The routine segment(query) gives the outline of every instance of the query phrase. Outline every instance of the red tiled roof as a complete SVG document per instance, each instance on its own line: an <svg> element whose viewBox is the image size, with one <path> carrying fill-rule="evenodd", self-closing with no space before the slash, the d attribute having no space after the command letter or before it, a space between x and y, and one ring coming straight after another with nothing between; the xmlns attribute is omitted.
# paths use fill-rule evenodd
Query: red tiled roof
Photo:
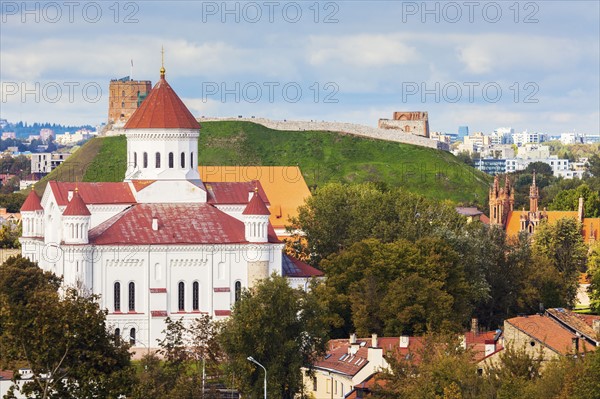
<svg viewBox="0 0 600 399"><path fill-rule="evenodd" d="M326 356L317 362L314 366L322 369L331 370L341 374L353 376L369 363L367 359L368 353L368 349L365 347L359 347L357 351L354 355L348 354L348 345L344 346L341 346L327 352Z"/></svg>
<svg viewBox="0 0 600 399"><path fill-rule="evenodd" d="M258 193L257 188L255 192L252 197L252 198L242 213L244 215L270 215L270 212Z"/></svg>
<svg viewBox="0 0 600 399"><path fill-rule="evenodd" d="M14 374L13 371L9 370L0 370L0 381L5 380L12 380Z"/></svg>
<svg viewBox="0 0 600 399"><path fill-rule="evenodd" d="M191 113L165 79L163 75L161 77L142 104L132 115L124 126L124 129L161 128L200 129L200 125Z"/></svg>
<svg viewBox="0 0 600 399"><path fill-rule="evenodd" d="M207 201L212 204L236 204L240 205L249 203L249 193L253 192L257 187L260 196L264 203L269 204L268 199L259 181L253 180L255 181L243 182L204 182L208 193L208 197Z"/></svg>
<svg viewBox="0 0 600 399"><path fill-rule="evenodd" d="M73 195L72 199L67 205L63 213L63 216L90 216L91 214L85 203L82 199L77 190L76 190Z"/></svg>
<svg viewBox="0 0 600 399"><path fill-rule="evenodd" d="M43 210L40 199L33 189L31 190L20 210L21 212L28 211L32 211Z"/></svg>
<svg viewBox="0 0 600 399"><path fill-rule="evenodd" d="M547 347L559 354L566 355L572 353L572 339L577 336L561 326L558 322L547 316L541 315L532 315L524 317L514 317L505 321L522 332L540 342ZM580 339L579 348L579 352L582 353L595 350L596 348L588 343L584 340Z"/></svg>
<svg viewBox="0 0 600 399"><path fill-rule="evenodd" d="M133 180L132 183L136 191L138 192L142 190L148 186L156 181L157 180Z"/></svg>
<svg viewBox="0 0 600 399"><path fill-rule="evenodd" d="M118 244L139 245L172 244L211 244L246 243L243 222L221 211L209 204L136 204L116 215L92 229L89 234L90 243L98 245ZM271 225L269 225L268 242L279 242ZM158 230L152 230L152 220L155 216L158 220Z"/></svg>
<svg viewBox="0 0 600 399"><path fill-rule="evenodd" d="M325 274L321 271L297 259L287 255L283 254L282 257L282 272L285 277L317 277L322 276Z"/></svg>
<svg viewBox="0 0 600 399"><path fill-rule="evenodd" d="M87 204L132 204L137 203L128 184L122 182L82 183L64 182L50 181L49 185L54 195L59 206L67 205L68 201L68 195L69 191L73 191L77 188L82 199Z"/></svg>
<svg viewBox="0 0 600 399"><path fill-rule="evenodd" d="M585 319L578 314L562 308L552 308L545 311L552 317L563 323L570 328L591 339L596 339L596 333L591 326L586 323Z"/></svg>

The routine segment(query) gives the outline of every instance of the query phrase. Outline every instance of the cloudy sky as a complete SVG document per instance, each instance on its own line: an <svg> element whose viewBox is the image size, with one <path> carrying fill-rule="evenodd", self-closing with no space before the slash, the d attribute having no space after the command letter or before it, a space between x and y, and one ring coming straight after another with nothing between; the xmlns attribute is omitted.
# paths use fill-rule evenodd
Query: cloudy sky
<svg viewBox="0 0 600 399"><path fill-rule="evenodd" d="M221 2L200 1L86 2L36 2L2 1L0 17L0 119L95 125L107 119L109 80L130 75L133 60L133 78L157 81L164 45L167 79L196 116L252 116L285 119L323 120L355 122L374 126L381 117L390 117L393 111L428 111L432 131L456 132L458 125L468 125L471 131L489 131L502 126L552 133L571 131L597 133L600 128L600 7L598 1L507 1L439 2L373 1Z"/></svg>

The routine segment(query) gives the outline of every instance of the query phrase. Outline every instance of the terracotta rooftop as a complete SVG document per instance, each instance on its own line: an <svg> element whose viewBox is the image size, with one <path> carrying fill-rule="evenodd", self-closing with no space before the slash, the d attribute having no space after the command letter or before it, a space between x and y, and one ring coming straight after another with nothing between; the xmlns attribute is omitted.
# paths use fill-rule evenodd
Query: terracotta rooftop
<svg viewBox="0 0 600 399"><path fill-rule="evenodd" d="M317 277L325 275L323 272L297 259L287 255L283 254L282 257L282 272L284 276L289 277Z"/></svg>
<svg viewBox="0 0 600 399"><path fill-rule="evenodd" d="M245 239L244 224L237 219L221 211L209 204L135 204L92 229L89 234L90 243L98 245L118 244L137 245L180 244L211 244L248 243ZM268 242L279 242L272 227L269 224ZM158 219L158 229L154 230L152 226L152 218Z"/></svg>
<svg viewBox="0 0 600 399"><path fill-rule="evenodd" d="M67 205L63 213L63 216L90 216L91 214L85 203L82 199L77 189L76 189L71 200Z"/></svg>
<svg viewBox="0 0 600 399"><path fill-rule="evenodd" d="M128 184L123 182L83 183L64 182L50 181L48 184L54 195L59 206L65 206L68 202L69 191L73 191L77 188L82 199L87 204L132 204L137 203Z"/></svg>
<svg viewBox="0 0 600 399"><path fill-rule="evenodd" d="M587 337L593 340L597 340L597 335L591 326L587 324L585 319L578 314L561 308L553 308L546 311L550 317L552 317L556 319L582 335Z"/></svg>
<svg viewBox="0 0 600 399"><path fill-rule="evenodd" d="M506 320L506 322L555 352L562 355L572 354L572 339L577 336L571 332L555 320L548 316L542 315L530 315L517 317ZM579 352L583 353L587 351L593 351L597 348L583 340L580 340L579 348Z"/></svg>
<svg viewBox="0 0 600 399"><path fill-rule="evenodd" d="M161 77L139 108L134 112L125 125L123 129L162 128L200 129L200 125L191 113L165 79L163 75Z"/></svg>
<svg viewBox="0 0 600 399"><path fill-rule="evenodd" d="M36 193L35 194L35 190L31 190L22 206L20 210L22 212L43 210L40 199Z"/></svg>
<svg viewBox="0 0 600 399"><path fill-rule="evenodd" d="M270 215L269 210L262 199L258 193L258 188L256 190L252 197L250 201L242 213L244 215Z"/></svg>
<svg viewBox="0 0 600 399"><path fill-rule="evenodd" d="M269 209L271 213L270 222L276 228L283 228L288 222L289 218L298 216L298 207L304 204L305 199L309 198L311 194L299 167L295 166L199 166L198 169L202 180L206 182L247 182L258 180L263 188L270 205Z"/></svg>

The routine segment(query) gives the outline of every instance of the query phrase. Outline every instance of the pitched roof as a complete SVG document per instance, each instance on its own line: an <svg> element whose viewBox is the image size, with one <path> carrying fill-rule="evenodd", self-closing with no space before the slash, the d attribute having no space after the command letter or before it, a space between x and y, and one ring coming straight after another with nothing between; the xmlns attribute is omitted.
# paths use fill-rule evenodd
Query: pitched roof
<svg viewBox="0 0 600 399"><path fill-rule="evenodd" d="M242 213L244 215L270 215L270 212L258 193L258 189L256 188L254 193L250 201Z"/></svg>
<svg viewBox="0 0 600 399"><path fill-rule="evenodd" d="M593 340L597 340L597 335L591 326L587 324L585 319L576 313L570 311L562 308L553 308L545 310L549 316L554 318L571 329L574 330L584 336Z"/></svg>
<svg viewBox="0 0 600 399"><path fill-rule="evenodd" d="M591 241L600 239L600 218L584 218L582 222L583 228L583 238L586 243L590 243ZM508 216L506 231L507 235L512 236L518 235L520 231L520 215L527 215L527 211L511 211ZM562 218L571 218L578 219L578 211L545 211L543 212L547 217L548 223L553 223Z"/></svg>
<svg viewBox="0 0 600 399"><path fill-rule="evenodd" d="M36 193L35 194L35 190L31 190L22 206L20 210L21 212L34 211L43 210L40 199Z"/></svg>
<svg viewBox="0 0 600 399"><path fill-rule="evenodd" d="M98 245L120 244L135 245L194 244L213 244L246 243L244 225L240 220L228 215L207 203L185 204L158 203L160 204L135 204L92 229L89 234L90 243ZM269 224L268 242L279 242L272 227ZM158 219L158 230L152 230L152 218Z"/></svg>
<svg viewBox="0 0 600 399"><path fill-rule="evenodd" d="M206 182L247 182L258 180L263 188L270 205L269 209L271 213L270 222L276 228L283 228L288 222L288 218L298 217L298 207L304 204L305 199L309 198L311 194L299 167L295 166L199 166L198 169L202 180Z"/></svg>
<svg viewBox="0 0 600 399"><path fill-rule="evenodd" d="M322 276L325 274L321 271L297 259L284 254L282 256L282 272L285 277L317 277Z"/></svg>
<svg viewBox="0 0 600 399"><path fill-rule="evenodd" d="M336 347L326 353L325 357L315 363L315 367L336 372L350 376L354 376L364 367L368 364L368 350L365 346L359 347L355 354L348 354L348 345Z"/></svg>
<svg viewBox="0 0 600 399"><path fill-rule="evenodd" d="M63 216L90 216L91 214L85 203L82 199L77 189L76 189L71 200L67 205L63 213Z"/></svg>
<svg viewBox="0 0 600 399"><path fill-rule="evenodd" d="M243 205L249 203L249 193L253 192L257 188L260 196L264 203L269 204L269 202L260 182L253 180L254 181L242 182L205 182L205 186L208 194L207 202L212 204L221 205Z"/></svg>
<svg viewBox="0 0 600 399"><path fill-rule="evenodd" d="M77 188L82 199L87 205L100 204L132 204L137 203L128 184L123 182L83 183L49 181L49 185L54 195L59 206L65 206L68 202L69 191L73 191Z"/></svg>
<svg viewBox="0 0 600 399"><path fill-rule="evenodd" d="M200 125L191 113L165 79L163 75L161 77L142 104L132 115L126 123L123 129L160 128L200 129Z"/></svg>
<svg viewBox="0 0 600 399"><path fill-rule="evenodd" d="M530 315L517 317L506 320L506 322L532 338L536 340L555 352L562 355L566 355L572 353L572 339L577 336L572 333L555 320L545 315ZM579 348L579 352L582 353L595 350L597 348L583 340L580 340Z"/></svg>

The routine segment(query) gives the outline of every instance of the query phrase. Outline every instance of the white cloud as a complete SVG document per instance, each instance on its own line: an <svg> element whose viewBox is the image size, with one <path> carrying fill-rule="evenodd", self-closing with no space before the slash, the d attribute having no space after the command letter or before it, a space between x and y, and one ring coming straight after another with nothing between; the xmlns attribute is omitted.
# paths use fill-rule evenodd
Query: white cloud
<svg viewBox="0 0 600 399"><path fill-rule="evenodd" d="M401 65L418 62L419 54L416 47L404 43L403 35L394 34L390 35L376 34L357 34L359 35L335 36L309 36L307 49L309 53L308 58L311 65L318 66L332 62L357 67L379 67Z"/></svg>

